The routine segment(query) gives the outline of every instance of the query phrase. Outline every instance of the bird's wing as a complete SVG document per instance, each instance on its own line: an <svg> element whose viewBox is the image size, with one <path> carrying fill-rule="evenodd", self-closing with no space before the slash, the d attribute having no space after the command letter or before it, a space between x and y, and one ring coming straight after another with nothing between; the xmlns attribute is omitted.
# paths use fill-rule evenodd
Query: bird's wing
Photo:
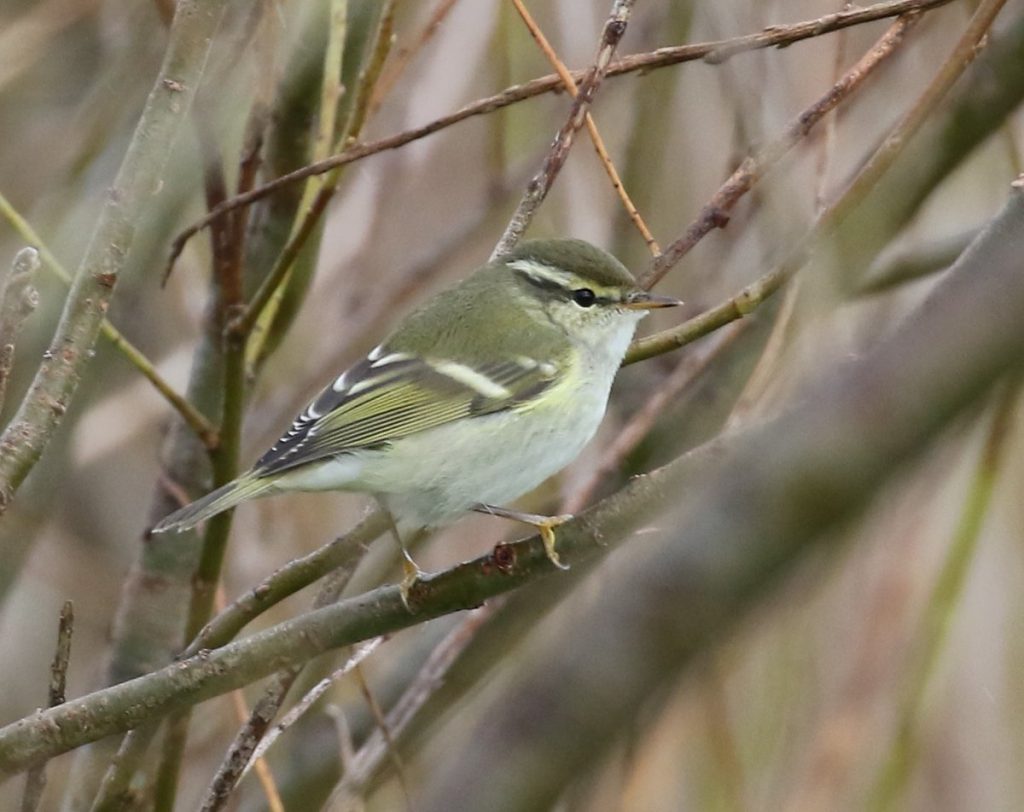
<svg viewBox="0 0 1024 812"><path fill-rule="evenodd" d="M348 451L383 446L396 439L460 419L501 411L525 404L547 389L555 380L559 367L558 360L540 360L524 356L500 362L478 363L431 358L425 359L379 347L322 391L298 417L278 442L260 458L253 470L260 478Z"/></svg>

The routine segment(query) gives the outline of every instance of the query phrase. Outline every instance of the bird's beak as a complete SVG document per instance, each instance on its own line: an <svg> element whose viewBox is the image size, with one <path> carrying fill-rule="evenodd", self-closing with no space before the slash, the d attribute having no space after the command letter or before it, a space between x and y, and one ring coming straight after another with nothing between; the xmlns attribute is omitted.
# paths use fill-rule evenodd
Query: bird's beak
<svg viewBox="0 0 1024 812"><path fill-rule="evenodd" d="M646 291L639 291L629 294L621 306L630 309L646 310L660 308L682 306L684 302L673 297L663 296L650 293Z"/></svg>

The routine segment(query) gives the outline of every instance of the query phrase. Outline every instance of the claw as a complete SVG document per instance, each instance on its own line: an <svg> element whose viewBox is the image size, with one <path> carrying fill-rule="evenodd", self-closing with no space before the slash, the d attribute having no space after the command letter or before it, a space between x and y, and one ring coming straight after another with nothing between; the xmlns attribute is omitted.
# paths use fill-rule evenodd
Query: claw
<svg viewBox="0 0 1024 812"><path fill-rule="evenodd" d="M406 555L403 559L403 577L399 585L401 599L407 611L413 614L413 610L410 600L410 594L411 590L420 579L423 573L411 558Z"/></svg>
<svg viewBox="0 0 1024 812"><path fill-rule="evenodd" d="M555 548L556 542L554 528L574 518L572 514L564 514L548 516L526 513L505 508L482 503L472 507L475 511L523 523L537 528L541 536L546 555L553 565L562 570L568 570L569 566L562 563Z"/></svg>
<svg viewBox="0 0 1024 812"><path fill-rule="evenodd" d="M570 567L562 562L555 548L556 542L556 538L554 528L570 520L572 515L558 515L550 517L545 521L537 525L544 547L546 556L554 566L563 571L571 569Z"/></svg>

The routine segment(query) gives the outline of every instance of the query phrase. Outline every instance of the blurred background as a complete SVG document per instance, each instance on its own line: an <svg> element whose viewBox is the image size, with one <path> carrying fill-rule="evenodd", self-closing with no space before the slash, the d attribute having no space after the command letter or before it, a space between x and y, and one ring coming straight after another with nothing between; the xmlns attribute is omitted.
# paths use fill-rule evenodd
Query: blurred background
<svg viewBox="0 0 1024 812"><path fill-rule="evenodd" d="M870 504L827 549L808 556L726 636L675 675L590 769L567 783L557 808L589 810L864 809L885 780L891 809L1016 809L1024 796L1024 590L1024 458L1020 408L1009 388L956 423L918 460L881 485ZM623 369L599 437L570 468L523 503L537 510L577 509L729 429L785 410L810 376L864 350L918 304L970 235L1000 208L1021 162L1020 77L1001 69L989 52L1024 55L1024 10L1010 1L997 20L986 52L930 114L938 129L902 159L887 193L870 199L871 237L841 243L750 317L675 352ZM307 398L379 340L407 308L484 262L569 108L566 94L547 92L346 166L321 228L300 261L246 402L240 462L246 467L279 436ZM71 599L76 615L67 695L78 696L132 672L120 653L146 527L153 522L178 426L163 397L102 337L71 411L0 526L0 723L12 722L42 705L60 606ZM232 189L253 111L268 106L262 175L266 180L310 160L330 7L326 2L275 1L228 6L191 120L180 131L163 184L145 214L108 318L183 393L207 322L212 253L206 231L189 241L165 287L160 282L174 235L205 213L203 159L213 150ZM5 0L0 12L0 192L68 270L76 267L163 57L170 0ZM883 20L776 49L753 50L716 65L695 61L606 80L593 107L594 119L637 207L662 247L677 238L742 158L777 135L875 42L891 21ZM726 299L779 262L918 96L964 30L975 3L954 2L926 14L900 49L737 205L727 228L710 233L658 286L686 301L685 313L652 314L640 331L662 330ZM512 5L504 0L400 1L395 6L395 40L359 139L366 142L408 129L552 70ZM602 570L629 553L629 542L590 571L536 582L496 611L401 746L402 771L388 759L366 790L367 809L405 809L437 759L472 744L466 737L523 661L525 642L556 623L564 595L600 597ZM284 563L335 538L367 514L367 499L343 493L271 498L237 510L222 580L229 601ZM639 275L652 260L583 132L527 236L577 236L610 249ZM638 2L617 55L741 35L838 11L837 0L727 0L711 3ZM338 778L338 708L357 744L374 725L360 682L349 675L269 752L269 764L287 809L318 809ZM395 634L365 660L362 679L386 709L461 617L453 615ZM195 809L239 722L227 697L209 701L192 722L176 808ZM590 64L610 3L560 0L529 5L558 55L572 69ZM20 337L2 419L10 418L53 334L66 289L46 267L37 278L42 300ZM443 569L522 532L476 515L431 538L416 557L424 569ZM344 119L375 29L380 3L349 0L340 120ZM245 271L250 293L280 242L274 205L293 213L296 199L282 195L253 211ZM43 809L86 808L73 785L74 753L52 761ZM839 298L834 279L885 278L907 270L921 278ZM267 791L249 775L231 802L237 809L268 809ZM259 629L309 609L309 588L255 621ZM31 240L0 217L0 263ZM639 415L639 441L622 454L608 450ZM0 786L0 808L16 808L21 779ZM316 660L306 682L343 662L342 651ZM188 489L209 481L200 453Z"/></svg>

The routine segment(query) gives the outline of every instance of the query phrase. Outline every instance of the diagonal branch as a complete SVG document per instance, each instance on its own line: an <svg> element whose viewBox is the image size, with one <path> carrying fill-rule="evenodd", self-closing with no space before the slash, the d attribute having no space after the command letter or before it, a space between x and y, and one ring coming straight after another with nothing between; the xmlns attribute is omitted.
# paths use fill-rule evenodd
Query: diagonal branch
<svg viewBox="0 0 1024 812"><path fill-rule="evenodd" d="M652 287L709 232L727 225L730 213L739 200L828 114L860 87L869 75L891 55L904 40L905 36L921 17L917 13L900 17L866 53L823 96L793 119L780 136L743 160L740 165L712 197L681 236L665 249L653 262L649 270L640 277L640 284L646 288Z"/></svg>
<svg viewBox="0 0 1024 812"><path fill-rule="evenodd" d="M119 276L134 240L135 230L147 207L147 200L159 189L166 162L179 127L190 106L226 3L221 0L180 0L163 63L76 275L50 348L12 422L0 438L0 515L8 508L17 489L36 464L66 412L89 361Z"/></svg>
<svg viewBox="0 0 1024 812"><path fill-rule="evenodd" d="M585 122L590 139L605 171L628 216L641 235L653 255L657 256L661 250L628 193L618 172L607 151L603 139L591 114L586 112ZM579 89L569 70L561 60L524 4L521 0L513 0L516 9L530 33L546 57L558 74L569 93L574 98L578 97Z"/></svg>
<svg viewBox="0 0 1024 812"><path fill-rule="evenodd" d="M614 0L613 6L602 32L594 62L584 76L574 97L568 118L558 132L539 170L529 182L521 200L491 255L492 260L509 252L519 240L529 225L535 213L545 198L566 160L574 140L575 134L583 125L589 109L607 71L610 60L625 31L635 0Z"/></svg>
<svg viewBox="0 0 1024 812"><path fill-rule="evenodd" d="M208 449L214 449L218 443L217 428L183 396L176 391L160 374L149 358L123 335L108 319L104 318L101 325L101 333L126 360L140 372L180 415L185 423L192 429ZM4 195L0 192L0 212L24 240L37 249L43 265L66 286L70 287L72 283L71 276L28 221L14 208Z"/></svg>

